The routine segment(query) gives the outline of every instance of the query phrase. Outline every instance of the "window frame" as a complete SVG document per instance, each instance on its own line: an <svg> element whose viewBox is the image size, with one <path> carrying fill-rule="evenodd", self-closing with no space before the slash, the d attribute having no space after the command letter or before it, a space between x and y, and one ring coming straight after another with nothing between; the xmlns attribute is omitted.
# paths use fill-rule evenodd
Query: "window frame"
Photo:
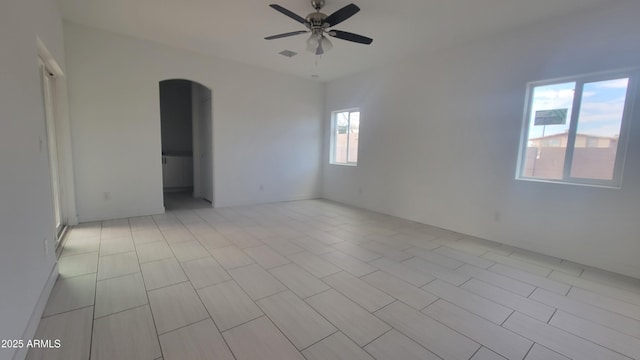
<svg viewBox="0 0 640 360"><path fill-rule="evenodd" d="M348 166L355 167L357 166L358 162L349 162L349 138L348 134L351 127L351 114L348 118L347 131L347 147L346 162L336 162L335 158L336 152L336 139L337 117L338 114L347 112L348 114L356 112L359 113L359 119L361 120L362 114L359 108L346 108L348 109L336 110L331 112L331 119L330 152L330 156L329 163L332 165ZM358 148L356 149L356 153L359 153L360 143L359 134L358 137Z"/></svg>
<svg viewBox="0 0 640 360"><path fill-rule="evenodd" d="M585 186L614 188L621 189L624 163L626 155L630 129L633 116L634 105L638 102L637 89L640 76L639 68L615 70L537 81L527 83L525 103L521 128L516 174L516 180ZM611 180L583 178L571 176L573 157L582 101L584 85L588 83L618 79L621 78L628 78L628 82L619 135L613 172ZM524 175L526 151L529 139L529 135L534 89L540 86L551 85L575 81L575 89L569 122L568 136L564 162L562 179L553 179L530 177Z"/></svg>

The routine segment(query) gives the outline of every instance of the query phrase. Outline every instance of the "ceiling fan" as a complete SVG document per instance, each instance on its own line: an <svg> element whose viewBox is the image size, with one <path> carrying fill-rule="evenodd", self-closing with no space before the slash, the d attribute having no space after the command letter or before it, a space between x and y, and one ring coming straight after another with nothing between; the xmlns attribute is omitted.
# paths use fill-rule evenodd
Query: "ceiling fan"
<svg viewBox="0 0 640 360"><path fill-rule="evenodd" d="M325 35L344 40L368 45L372 43L373 39L360 35L344 31L336 30L330 28L341 23L356 14L361 9L352 3L343 7L330 15L319 12L325 4L325 0L311 0L311 4L316 11L309 14L304 18L281 6L276 4L269 4L270 7L283 14L306 26L308 30L302 30L284 33L265 37L266 40L272 40L311 32L311 36L307 39L307 50L313 52L317 55L321 55L332 48L333 45Z"/></svg>

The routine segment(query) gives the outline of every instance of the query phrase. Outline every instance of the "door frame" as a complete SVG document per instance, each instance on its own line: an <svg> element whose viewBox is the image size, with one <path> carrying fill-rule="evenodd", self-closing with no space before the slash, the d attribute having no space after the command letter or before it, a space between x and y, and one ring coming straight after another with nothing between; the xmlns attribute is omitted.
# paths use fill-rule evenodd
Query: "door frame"
<svg viewBox="0 0 640 360"><path fill-rule="evenodd" d="M48 142L53 141L57 152L57 181L51 177L52 193L56 182L59 190L59 208L60 222L64 225L78 225L75 197L75 187L73 173L71 134L69 116L67 81L65 74L54 57L41 40L37 36L36 40L38 61L42 63L43 67L39 68L43 93L43 105L45 113L45 129L51 128L52 132L46 131L46 139L42 138L44 151L45 140L48 152ZM64 236L65 226L60 229L52 229L55 236L55 247L57 251ZM55 222L55 213L52 220ZM54 212L56 206L54 203Z"/></svg>
<svg viewBox="0 0 640 360"><path fill-rule="evenodd" d="M193 191L192 196L210 202L213 208L215 196L214 175L215 171L214 164L213 103L213 92L211 88L197 81L186 78L174 77L176 78L165 78L158 81L158 90L163 82L174 80L182 80L191 82L192 137L193 183ZM200 121L200 103L202 91L206 91L207 97L210 102L208 110L209 114L204 125ZM203 179L206 179L206 174L210 179L210 189L211 199L206 199L203 193ZM204 136L208 136L210 147L201 140L203 126L208 131ZM160 153L162 153L162 131L160 131ZM208 175L202 171L203 168L209 168ZM158 92L158 107L160 110L160 97ZM164 187L162 193L164 203Z"/></svg>
<svg viewBox="0 0 640 360"><path fill-rule="evenodd" d="M197 82L191 81L192 101L193 157L194 181L194 197L203 199L213 204L214 197L213 158L213 113L212 109L213 97L211 89ZM202 103L210 102L206 110L209 114L202 114ZM203 134L209 138L208 142L203 138Z"/></svg>
<svg viewBox="0 0 640 360"><path fill-rule="evenodd" d="M58 143L56 134L55 103L55 75L47 65L42 58L38 57L39 69L41 81L43 102L45 119L46 137L45 141L48 158L54 215L54 225L56 242L56 246L59 244L62 232L67 222L64 216L62 208L62 186L60 178L60 171L58 149Z"/></svg>

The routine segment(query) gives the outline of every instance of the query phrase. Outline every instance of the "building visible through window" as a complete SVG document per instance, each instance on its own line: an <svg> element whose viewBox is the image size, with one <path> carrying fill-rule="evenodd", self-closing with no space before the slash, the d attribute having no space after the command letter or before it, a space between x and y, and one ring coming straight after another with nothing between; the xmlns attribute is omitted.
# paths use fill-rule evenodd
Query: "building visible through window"
<svg viewBox="0 0 640 360"><path fill-rule="evenodd" d="M524 179L611 186L620 186L620 176L622 169L632 101L634 97L631 90L636 87L631 84L637 81L637 72L622 72L582 76L560 81L552 81L530 84L528 90L528 109L525 116L518 170L518 178Z"/></svg>
<svg viewBox="0 0 640 360"><path fill-rule="evenodd" d="M357 110L334 111L332 115L331 164L352 165L356 165L358 160L359 127L360 125L360 112Z"/></svg>

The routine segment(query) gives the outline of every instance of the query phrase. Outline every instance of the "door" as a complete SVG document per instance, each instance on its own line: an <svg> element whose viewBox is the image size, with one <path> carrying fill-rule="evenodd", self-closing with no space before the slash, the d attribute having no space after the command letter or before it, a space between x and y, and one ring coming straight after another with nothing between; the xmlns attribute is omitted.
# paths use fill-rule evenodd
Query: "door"
<svg viewBox="0 0 640 360"><path fill-rule="evenodd" d="M60 176L58 150L56 133L55 108L55 75L47 67L43 61L39 58L39 63L42 86L42 92L44 103L44 108L46 128L46 139L53 199L55 226L56 246L59 244L65 224L63 216L62 201L62 192Z"/></svg>

